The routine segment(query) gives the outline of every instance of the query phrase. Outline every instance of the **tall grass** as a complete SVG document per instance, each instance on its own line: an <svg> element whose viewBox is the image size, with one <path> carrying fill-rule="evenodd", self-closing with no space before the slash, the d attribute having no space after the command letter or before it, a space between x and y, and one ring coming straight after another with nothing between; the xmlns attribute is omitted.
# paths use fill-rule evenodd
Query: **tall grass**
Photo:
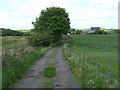
<svg viewBox="0 0 120 90"><path fill-rule="evenodd" d="M64 49L64 54L70 65L72 72L74 75L76 79L80 84L82 87L91 88L104 88L108 87L108 82L109 82L109 87L118 87L118 64L117 49L117 35L113 34L109 34L105 35L72 35L72 40L70 44L71 45L66 46L65 44ZM108 81L107 75L108 75L108 62L110 62L110 68L111 66L110 75L110 81Z"/></svg>
<svg viewBox="0 0 120 90"><path fill-rule="evenodd" d="M24 37L25 38L20 37L22 38L18 37L20 38L13 37L13 38L12 40L12 36L10 40L7 37L6 43L5 43L4 43L5 41L2 43L4 44L2 52L3 53L2 56L3 57L2 60L3 58L2 65L3 63L2 74L3 77L2 82L2 88L8 88L15 84L22 76L35 62L36 61L42 56L46 53L45 52L50 48L48 47L35 47L29 46L29 45L26 38ZM7 44L7 39L9 44L9 41L13 41L16 40L16 42L13 42L6 46L6 45L5 44Z"/></svg>
<svg viewBox="0 0 120 90"><path fill-rule="evenodd" d="M117 75L118 71L118 38L117 34L108 34L106 35L75 35L71 36L72 38L72 42L71 40L70 47L74 50L75 50L77 54L82 55L84 52L87 56L91 56L92 59L96 61L96 60L100 63L107 67L108 66L106 66L109 61L111 64L113 76L116 78L118 77L118 73Z"/></svg>

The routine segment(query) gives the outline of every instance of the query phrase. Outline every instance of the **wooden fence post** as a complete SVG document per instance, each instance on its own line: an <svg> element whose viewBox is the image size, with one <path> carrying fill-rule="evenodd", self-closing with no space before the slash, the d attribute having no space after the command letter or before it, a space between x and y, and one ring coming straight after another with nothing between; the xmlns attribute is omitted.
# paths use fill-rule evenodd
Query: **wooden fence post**
<svg viewBox="0 0 120 90"><path fill-rule="evenodd" d="M89 67L88 65L89 70L89 72L91 67L90 63L91 59L89 55L88 60Z"/></svg>
<svg viewBox="0 0 120 90"><path fill-rule="evenodd" d="M88 58L89 62L91 59L90 55Z"/></svg>
<svg viewBox="0 0 120 90"><path fill-rule="evenodd" d="M84 52L82 59L82 75L81 80L83 85L84 77L85 77L84 73L85 71L84 70L85 66L84 68L85 60L85 54Z"/></svg>
<svg viewBox="0 0 120 90"><path fill-rule="evenodd" d="M107 78L108 80L107 87L110 88L110 78L111 80L110 73L111 73L110 70L111 72L110 62L108 62L108 69Z"/></svg>
<svg viewBox="0 0 120 90"><path fill-rule="evenodd" d="M82 65L82 71L84 69L85 59L85 53L83 54Z"/></svg>
<svg viewBox="0 0 120 90"><path fill-rule="evenodd" d="M98 66L98 62L96 60L96 80L98 77L99 73Z"/></svg>

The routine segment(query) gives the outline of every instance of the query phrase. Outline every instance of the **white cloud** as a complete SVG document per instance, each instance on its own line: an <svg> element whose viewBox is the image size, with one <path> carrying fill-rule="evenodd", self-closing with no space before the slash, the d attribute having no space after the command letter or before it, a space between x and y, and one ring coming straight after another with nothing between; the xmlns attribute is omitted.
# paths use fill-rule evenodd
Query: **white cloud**
<svg viewBox="0 0 120 90"><path fill-rule="evenodd" d="M32 28L32 26L31 22L35 20L35 18L39 16L40 12L47 7L53 6L57 6L65 8L68 13L69 11L69 15L71 22L71 26L75 28L89 28L92 26L99 26L107 28L111 27L116 28L117 28L117 20L118 14L117 10L118 2L120 0L0 0L0 3L7 2L5 6L6 7L0 7L0 18L2 22L0 22L0 26L14 29L14 28L21 29L28 29ZM9 7L9 8L7 7L8 5ZM6 10L7 9L9 10Z"/></svg>
<svg viewBox="0 0 120 90"><path fill-rule="evenodd" d="M0 16L3 18L1 18L2 22L0 22L0 26L10 28L12 27L20 29L19 28L25 29L32 28L32 26L31 22L35 20L36 17L38 17L41 11L42 10L46 8L46 7L55 6L60 6L65 7L68 3L69 5L69 1L67 0L66 1L62 0L51 0L53 1L49 0L4 0L1 2L6 1L7 1L11 4L9 4L10 8L10 11L2 12L0 12ZM1 9L3 9L2 7Z"/></svg>
<svg viewBox="0 0 120 90"><path fill-rule="evenodd" d="M113 7L118 5L119 0L91 0L92 4L98 5L102 5L104 9L105 8L108 8Z"/></svg>
<svg viewBox="0 0 120 90"><path fill-rule="evenodd" d="M98 26L108 28L113 28L111 27L117 28L118 25L117 24L118 20L117 22L118 16L118 9L117 11L118 1L120 0L109 0L111 1L105 0L92 0L91 3L92 3L92 7L90 7L91 5L89 6L88 4L88 7L83 9L84 10L78 10L74 11L76 12L75 14L71 14L72 22L73 25L71 26L75 26L79 28L79 27L84 28L88 27L86 28L88 28L92 26ZM77 12L78 11L80 12Z"/></svg>

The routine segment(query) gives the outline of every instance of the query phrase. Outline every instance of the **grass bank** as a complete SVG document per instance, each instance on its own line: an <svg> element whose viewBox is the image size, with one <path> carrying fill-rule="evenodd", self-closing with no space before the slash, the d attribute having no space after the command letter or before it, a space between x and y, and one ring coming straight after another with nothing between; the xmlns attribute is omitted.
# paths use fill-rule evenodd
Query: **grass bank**
<svg viewBox="0 0 120 90"><path fill-rule="evenodd" d="M3 37L3 42L2 57L2 61L3 59L2 64L3 64L2 73L3 78L2 81L2 88L6 88L10 87L16 83L29 68L41 57L45 54L45 52L51 47L33 47L29 45L27 40L26 37Z"/></svg>
<svg viewBox="0 0 120 90"><path fill-rule="evenodd" d="M101 87L105 88L106 87L118 87L118 38L117 34L108 34L104 35L71 35L72 39L69 45L66 46L65 44L64 49L64 54L70 65L72 71L76 79L80 84L83 87L92 88ZM111 66L110 67L110 68L107 67ZM109 78L110 76L110 80Z"/></svg>

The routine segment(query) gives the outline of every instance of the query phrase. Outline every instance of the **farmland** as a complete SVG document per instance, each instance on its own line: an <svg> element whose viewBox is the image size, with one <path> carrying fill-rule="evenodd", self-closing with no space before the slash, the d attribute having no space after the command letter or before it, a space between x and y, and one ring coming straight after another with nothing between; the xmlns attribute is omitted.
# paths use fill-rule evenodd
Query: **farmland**
<svg viewBox="0 0 120 90"><path fill-rule="evenodd" d="M19 1L14 2L11 0L7 2L4 0L5 2L0 3L4 8L0 11L3 17L1 23L0 32L0 37L1 43L0 47L1 55L0 53L1 59L0 65L1 67L0 73L1 79L1 89L5 89L9 88L13 89L30 88L42 88L40 89L49 88L92 88L120 88L120 83L118 73L119 73L118 56L119 58L118 51L118 35L120 31L119 27L116 27L117 23L116 22L116 18L115 14L110 11L114 8L115 13L119 12L115 6L119 3L110 1L109 5L106 7L107 2L102 1L98 2L94 0L85 2L81 0L76 2L69 0L67 0L64 5L62 0L60 5L59 2L54 1L50 3L46 1L41 2L40 0L35 1L33 0L25 0L25 2ZM10 17L6 18L7 14ZM108 12L107 14L104 12Z"/></svg>
<svg viewBox="0 0 120 90"><path fill-rule="evenodd" d="M64 50L65 55L70 65L71 69L73 73L76 78L77 81L84 87L94 88L97 87L117 87L117 81L115 80L118 80L118 34L116 34L110 33L112 34L100 35L91 34L83 35L71 35L72 41L71 39L70 45L66 46L63 47L65 47ZM107 86L106 82L108 82L107 75L108 71L108 67L110 67L110 75L111 79L115 78L114 79L113 81L112 79L109 85ZM82 70L82 74L80 70L83 68L82 64L82 63L86 63L84 65L84 69L87 69L83 71ZM83 74L85 74L85 79L81 80L83 75L82 75ZM97 62L99 64L98 69L96 66ZM96 79L96 74L98 74L99 78ZM84 62L83 60L84 58ZM93 85L92 83L93 81ZM71 51L73 52L70 52ZM81 76L80 75L81 73ZM107 78L104 78L105 77Z"/></svg>
<svg viewBox="0 0 120 90"><path fill-rule="evenodd" d="M102 87L100 88L111 87L118 87L118 34L116 33L109 33L107 34L88 34L84 35L80 34L72 34L70 35L71 39L70 43L63 46L64 55L69 64L71 70L76 80L79 84L82 87L93 88L97 88ZM20 78L21 80L22 75L41 57L45 54L45 53L50 47L50 46L45 47L41 46L39 47L35 46L31 46L29 42L28 41L30 36L3 36L2 39L2 56L3 62L2 60L3 69L2 67L3 73L3 77L2 84L3 88L7 88L12 86L17 83ZM49 76L52 77L56 75L55 73L56 67L50 67L50 70L49 70L45 69L44 74L44 76L49 77ZM52 87L54 83L52 81L48 82L44 81L44 87ZM50 58L55 58L56 55L51 54ZM58 53L57 49L53 50ZM50 71L52 76L48 73ZM59 62L55 63L58 64L58 63ZM52 53L55 54L57 53Z"/></svg>

